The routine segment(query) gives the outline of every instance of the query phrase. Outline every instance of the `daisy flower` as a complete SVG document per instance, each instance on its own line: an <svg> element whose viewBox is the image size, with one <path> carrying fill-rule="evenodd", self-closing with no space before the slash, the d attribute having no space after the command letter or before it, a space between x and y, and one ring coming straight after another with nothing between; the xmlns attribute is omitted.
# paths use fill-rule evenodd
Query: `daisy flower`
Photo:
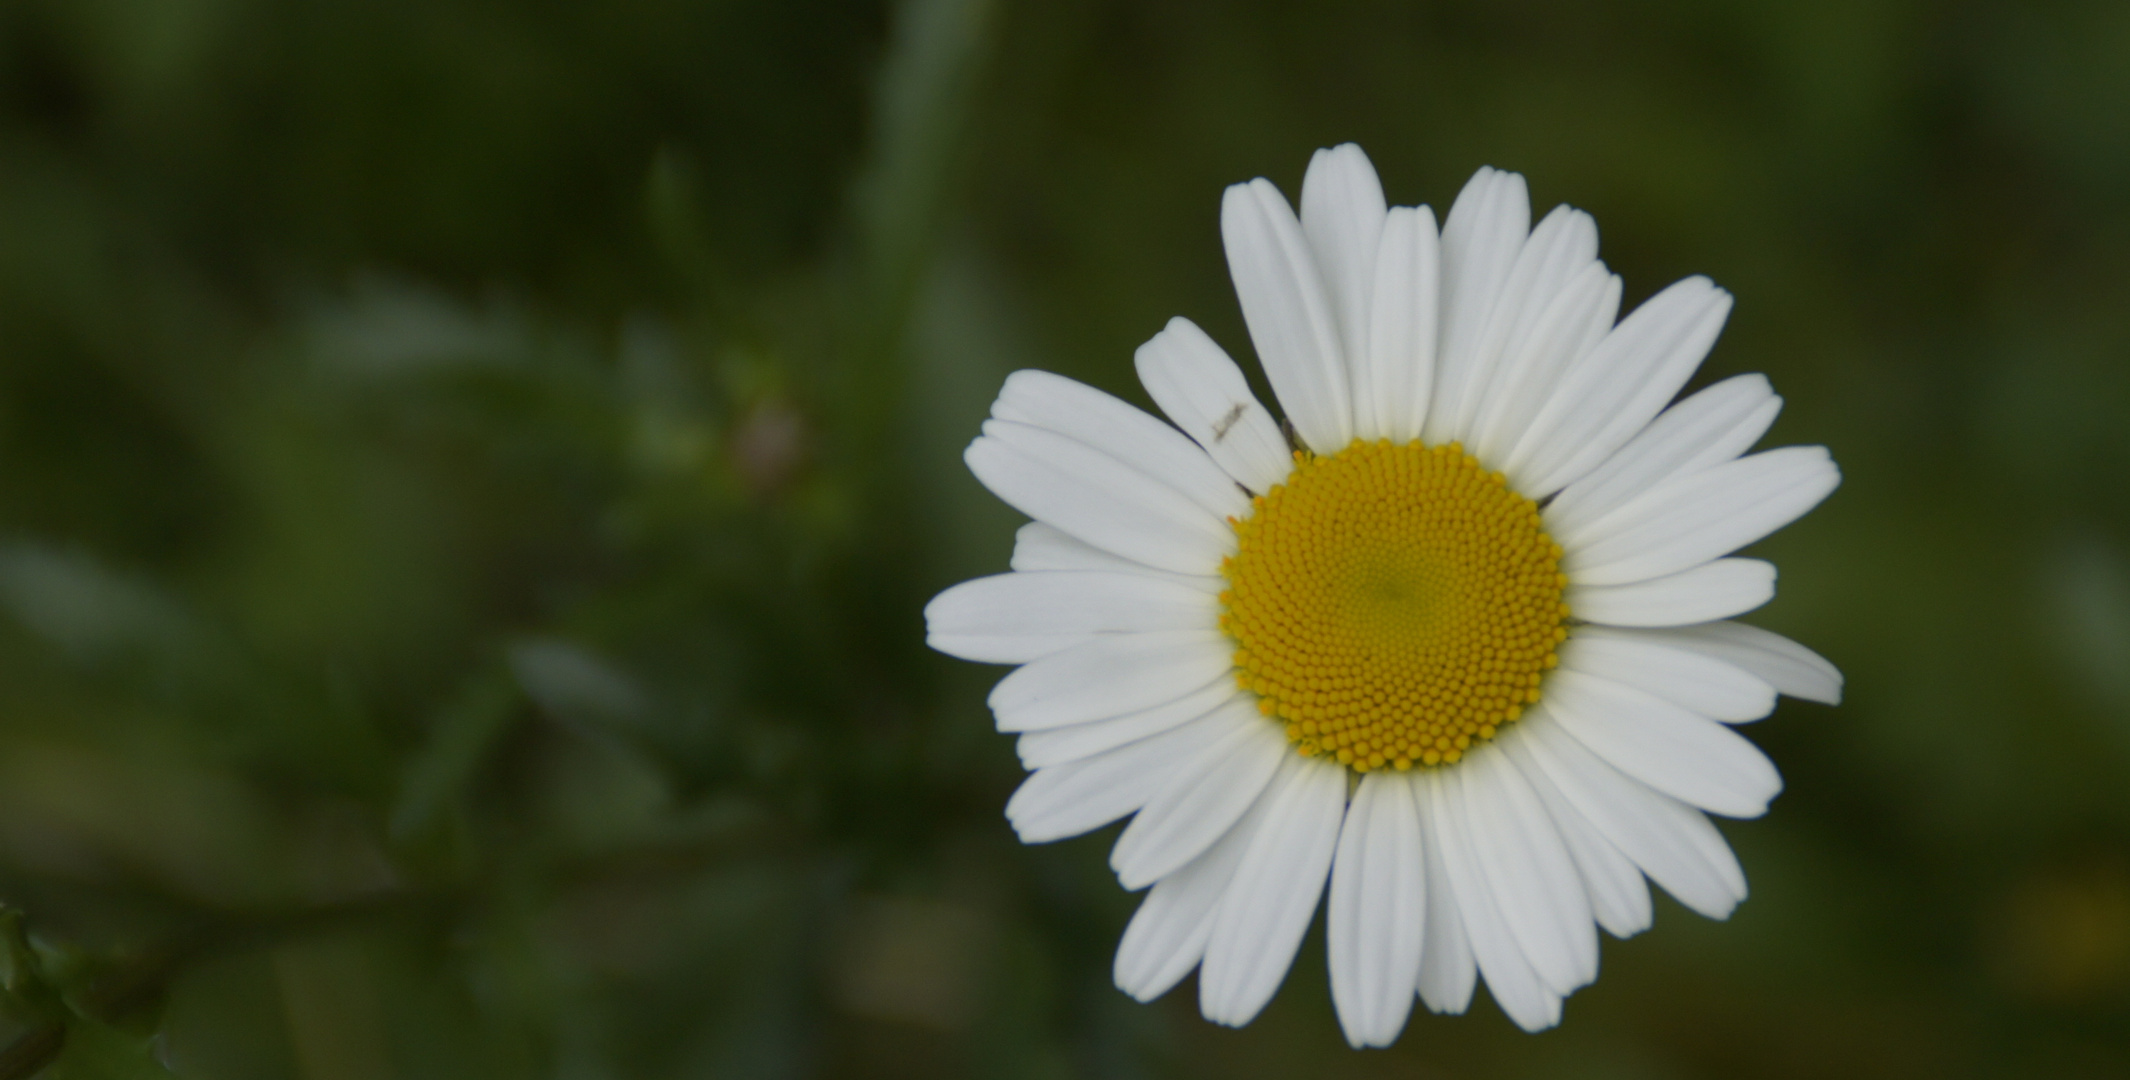
<svg viewBox="0 0 2130 1080"><path fill-rule="evenodd" d="M1774 566L1729 554L1799 517L1838 486L1839 471L1821 446L1748 453L1781 406L1764 376L1736 376L1673 402L1719 335L1732 299L1703 276L1678 281L1620 320L1621 281L1599 261L1594 220L1563 205L1533 227L1523 177L1481 168L1440 226L1428 206L1388 208L1370 161L1352 144L1317 153L1304 179L1299 217L1264 178L1228 188L1221 209L1226 255L1250 337L1286 424L1259 402L1232 359L1196 325L1178 317L1136 352L1138 377L1170 424L1091 387L1039 370L1011 374L965 461L986 488L1034 520L1020 529L1008 573L954 585L926 607L930 645L965 660L1016 665L988 698L1030 774L1005 809L1023 842L1058 841L1128 817L1110 861L1126 890L1150 889L1121 939L1113 973L1124 992L1151 1001L1197 969L1202 1014L1223 1025L1247 1024L1275 993L1326 890L1330 987L1342 1029L1355 1047L1389 1045L1418 999L1438 1013L1463 1012L1481 975L1500 1008L1526 1031L1559 1023L1562 999L1597 976L1597 927L1624 938L1651 925L1650 879L1701 915L1723 919L1747 893L1742 869L1708 816L1758 817L1782 785L1772 764L1731 726L1770 714L1778 693L1834 704L1843 684L1834 666L1794 641L1729 619L1773 597Z"/></svg>

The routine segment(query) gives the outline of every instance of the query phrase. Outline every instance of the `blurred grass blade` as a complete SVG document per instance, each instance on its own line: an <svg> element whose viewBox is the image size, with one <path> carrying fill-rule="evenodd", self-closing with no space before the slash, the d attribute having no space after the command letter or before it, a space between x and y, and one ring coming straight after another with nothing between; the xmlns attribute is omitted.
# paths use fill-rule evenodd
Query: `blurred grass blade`
<svg viewBox="0 0 2130 1080"><path fill-rule="evenodd" d="M460 793L517 715L520 700L517 685L507 672L489 669L468 679L436 718L428 743L408 762L402 787L389 820L394 838L412 836L433 821L440 808Z"/></svg>
<svg viewBox="0 0 2130 1080"><path fill-rule="evenodd" d="M854 198L861 262L856 359L876 375L865 383L877 384L891 364L924 264L932 252L996 23L996 0L910 0L899 8L876 88L871 160L858 180ZM861 404L879 385L856 386Z"/></svg>

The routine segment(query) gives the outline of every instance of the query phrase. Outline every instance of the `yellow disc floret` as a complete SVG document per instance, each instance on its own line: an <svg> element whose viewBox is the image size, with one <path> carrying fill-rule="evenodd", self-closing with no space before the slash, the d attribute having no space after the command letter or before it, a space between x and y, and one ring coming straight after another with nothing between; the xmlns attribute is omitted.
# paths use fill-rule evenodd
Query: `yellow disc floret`
<svg viewBox="0 0 2130 1080"><path fill-rule="evenodd" d="M1251 516L1234 522L1240 550L1223 562L1222 627L1239 645L1235 658L1240 684L1257 695L1261 711L1284 722L1289 741L1305 756L1328 755L1358 771L1454 763L1477 741L1489 739L1539 697L1542 674L1557 663L1555 647L1566 638L1561 549L1543 532L1538 507L1456 445L1432 446L1356 441L1335 456L1297 455L1297 467L1287 480L1254 501Z"/></svg>

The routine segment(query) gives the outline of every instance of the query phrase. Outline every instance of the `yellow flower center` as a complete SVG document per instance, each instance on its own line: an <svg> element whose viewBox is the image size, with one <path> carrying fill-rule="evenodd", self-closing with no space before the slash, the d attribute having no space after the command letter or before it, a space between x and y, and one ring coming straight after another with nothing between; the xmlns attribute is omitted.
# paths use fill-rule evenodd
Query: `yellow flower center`
<svg viewBox="0 0 2130 1080"><path fill-rule="evenodd" d="M1475 740L1489 739L1539 698L1542 673L1556 665L1555 647L1566 637L1561 548L1543 532L1537 504L1509 488L1502 474L1487 471L1458 444L1431 446L1357 441L1335 456L1296 455L1298 465L1286 481L1254 501L1251 516L1234 522L1239 552L1223 562L1222 627L1239 645L1235 658L1240 685L1258 695L1261 712L1284 721L1289 739L1303 756L1328 755L1358 771L1456 762Z"/></svg>

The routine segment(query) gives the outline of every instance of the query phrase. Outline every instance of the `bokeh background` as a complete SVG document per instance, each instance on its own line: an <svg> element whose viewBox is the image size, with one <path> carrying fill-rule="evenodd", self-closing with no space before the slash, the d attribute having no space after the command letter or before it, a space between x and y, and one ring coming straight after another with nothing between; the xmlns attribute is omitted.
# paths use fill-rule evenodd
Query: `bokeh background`
<svg viewBox="0 0 2130 1080"><path fill-rule="evenodd" d="M2130 7L2114 0L1371 4L756 0L7 0L0 27L0 1078L1325 1077L2120 1077L2130 1071ZM1192 982L1144 1007L1109 986L1109 955L1134 904L1105 870L1109 835L1022 848L1000 814L1021 770L981 704L996 671L927 653L919 609L941 586L1004 566L1015 521L958 462L1004 373L1044 366L1140 401L1130 351L1177 313L1248 355L1217 239L1221 187L1265 174L1293 193L1312 149L1352 139L1368 148L1394 202L1445 205L1479 164L1525 171L1539 212L1563 200L1594 212L1632 303L1695 271L1734 290L1738 308L1700 380L1765 370L1790 403L1769 441L1830 445L1847 481L1823 508L1758 548L1783 567L1781 598L1751 619L1815 645L1848 673L1842 707L1788 703L1752 731L1789 783L1767 819L1726 824L1754 893L1726 924L1662 901L1653 931L1603 948L1603 973L1548 1034L1518 1033L1482 995L1466 1018L1417 1017L1392 1051L1348 1051L1329 1006L1319 926L1271 1008L1241 1032L1200 1021Z"/></svg>

